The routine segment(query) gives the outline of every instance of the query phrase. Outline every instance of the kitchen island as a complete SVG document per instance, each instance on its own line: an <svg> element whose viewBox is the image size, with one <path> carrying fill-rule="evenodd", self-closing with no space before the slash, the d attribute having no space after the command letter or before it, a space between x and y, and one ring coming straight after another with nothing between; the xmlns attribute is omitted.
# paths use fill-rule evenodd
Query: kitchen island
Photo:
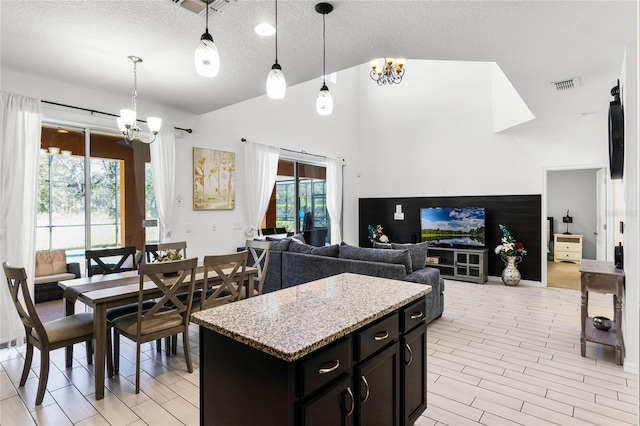
<svg viewBox="0 0 640 426"><path fill-rule="evenodd" d="M381 278L351 274L342 274L192 314L192 321L200 325L200 398L201 425L340 425L344 424L385 425L413 424L426 407L426 350L425 297L431 290L430 286Z"/></svg>

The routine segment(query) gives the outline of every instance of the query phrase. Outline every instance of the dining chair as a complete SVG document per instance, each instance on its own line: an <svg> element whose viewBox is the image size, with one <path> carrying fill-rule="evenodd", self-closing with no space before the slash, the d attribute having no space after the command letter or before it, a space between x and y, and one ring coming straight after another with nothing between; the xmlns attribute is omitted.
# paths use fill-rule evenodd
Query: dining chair
<svg viewBox="0 0 640 426"><path fill-rule="evenodd" d="M140 366L141 344L182 333L185 359L188 372L193 373L189 344L188 330L194 289L197 257L178 261L143 264L139 267L140 282L137 312L121 316L113 320L114 334L114 373L119 373L120 335L125 336L136 343L136 395L140 389ZM143 303L145 299L144 288L149 282L153 282L163 294L154 301L153 306L147 310L143 310ZM177 293L186 291L187 298L184 302L177 297ZM166 276L176 272L177 276Z"/></svg>
<svg viewBox="0 0 640 426"><path fill-rule="evenodd" d="M250 296L262 294L265 279L269 264L271 241L247 240L245 244L245 248L248 252L248 265L257 269L254 282L254 287Z"/></svg>
<svg viewBox="0 0 640 426"><path fill-rule="evenodd" d="M137 269L136 258L136 249L134 245L125 247L85 251L85 256L87 264L87 275L90 277L94 275L115 273Z"/></svg>
<svg viewBox="0 0 640 426"><path fill-rule="evenodd" d="M204 272L201 297L200 298L200 310L206 309L237 301L244 295L244 286L248 253L247 249L239 252L231 254L205 256L203 262L204 268ZM214 280L211 272L215 272L217 276Z"/></svg>
<svg viewBox="0 0 640 426"><path fill-rule="evenodd" d="M39 381L35 404L40 405L43 401L48 379L50 363L50 351L93 339L93 313L87 312L79 313L43 323L40 319L31 298L27 283L27 275L25 269L21 267L13 267L4 261L3 268L7 281L12 301L25 328L26 342L27 346L25 361L19 386L24 386L30 371L33 355L34 346L40 350L40 364ZM69 356L66 360L66 367L71 367L73 359ZM91 364L91 355L87 352L87 361ZM22 301L18 296L22 294Z"/></svg>
<svg viewBox="0 0 640 426"><path fill-rule="evenodd" d="M183 259L187 259L186 248L187 250L187 245L186 241L181 241L179 242L173 242L153 244L149 244L145 245L145 258L147 263L155 262L158 258L161 253L169 249L177 251L181 254Z"/></svg>

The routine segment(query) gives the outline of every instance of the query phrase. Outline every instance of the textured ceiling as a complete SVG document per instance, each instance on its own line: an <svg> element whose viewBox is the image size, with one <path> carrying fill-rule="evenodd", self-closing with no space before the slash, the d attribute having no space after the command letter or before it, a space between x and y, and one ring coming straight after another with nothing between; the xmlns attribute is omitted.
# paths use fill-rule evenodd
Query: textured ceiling
<svg viewBox="0 0 640 426"><path fill-rule="evenodd" d="M220 52L221 68L218 78L208 79L197 76L193 63L193 51L204 29L204 18L166 0L88 1L37 1L1 0L1 65L5 68L129 97L132 86L132 65L125 57L136 54L145 60L138 68L139 99L195 113L204 113L264 94L266 76L274 60L274 38L256 36L252 26L263 21L274 22L274 1L239 0L210 18L209 27ZM550 82L578 76L585 85L592 78L620 71L624 44L637 39L637 1L515 1L333 1L334 11L327 16L327 73L359 65L379 56L404 56L408 58L407 77L411 74L410 59L493 61L498 63L528 104L536 104L536 95L549 89ZM289 86L319 77L322 69L322 16L314 11L315 1L279 0L279 58Z"/></svg>

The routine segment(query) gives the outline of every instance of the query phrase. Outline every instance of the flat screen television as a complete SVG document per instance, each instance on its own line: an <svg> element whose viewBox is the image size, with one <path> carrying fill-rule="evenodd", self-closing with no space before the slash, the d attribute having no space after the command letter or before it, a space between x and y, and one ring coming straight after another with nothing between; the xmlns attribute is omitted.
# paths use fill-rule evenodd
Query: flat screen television
<svg viewBox="0 0 640 426"><path fill-rule="evenodd" d="M458 246L485 246L485 209L477 207L465 207L461 208L441 207L435 207L433 208L421 208L420 214L421 228L421 241L435 245Z"/></svg>

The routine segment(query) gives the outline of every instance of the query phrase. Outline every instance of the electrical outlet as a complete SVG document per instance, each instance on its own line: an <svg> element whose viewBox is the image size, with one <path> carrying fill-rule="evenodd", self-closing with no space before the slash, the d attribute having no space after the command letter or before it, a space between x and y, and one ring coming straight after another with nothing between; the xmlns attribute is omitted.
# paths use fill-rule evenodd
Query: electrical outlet
<svg viewBox="0 0 640 426"><path fill-rule="evenodd" d="M191 233L192 229L191 227L191 223L186 223L185 226L185 232L187 233Z"/></svg>
<svg viewBox="0 0 640 426"><path fill-rule="evenodd" d="M217 225L216 223L212 223L211 230L212 231L216 231L217 229Z"/></svg>

